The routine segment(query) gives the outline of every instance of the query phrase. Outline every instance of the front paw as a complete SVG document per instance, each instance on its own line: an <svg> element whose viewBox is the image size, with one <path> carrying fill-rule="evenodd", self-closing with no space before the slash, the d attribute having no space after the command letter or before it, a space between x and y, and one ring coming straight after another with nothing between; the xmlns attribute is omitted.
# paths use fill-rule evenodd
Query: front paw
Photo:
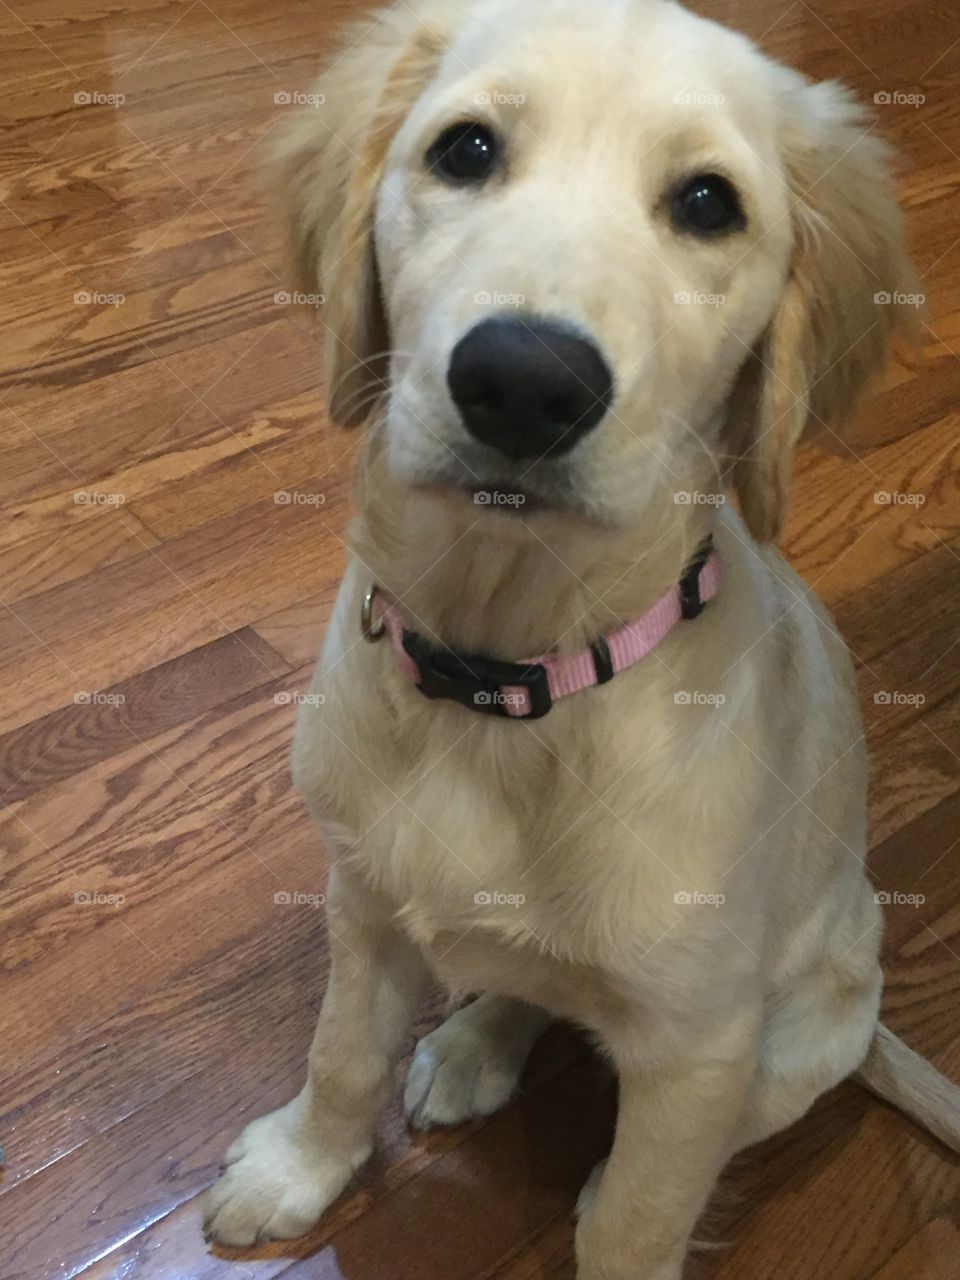
<svg viewBox="0 0 960 1280"><path fill-rule="evenodd" d="M247 1247L261 1240L298 1238L312 1228L370 1154L369 1148L343 1153L328 1152L318 1144L302 1121L302 1112L295 1101L250 1123L229 1149L224 1160L229 1167L203 1198L204 1234L218 1244Z"/></svg>

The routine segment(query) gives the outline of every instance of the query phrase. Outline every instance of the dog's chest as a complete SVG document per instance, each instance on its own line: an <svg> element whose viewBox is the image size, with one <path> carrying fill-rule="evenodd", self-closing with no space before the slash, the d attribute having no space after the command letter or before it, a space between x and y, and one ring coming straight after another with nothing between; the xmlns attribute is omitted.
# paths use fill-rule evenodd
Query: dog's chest
<svg viewBox="0 0 960 1280"><path fill-rule="evenodd" d="M625 784L620 795L578 758L574 739L560 760L556 745L518 725L507 726L509 747L503 748L505 726L435 706L429 707L431 731L394 740L388 732L359 739L362 728L345 717L334 736L314 730L298 736L311 747L299 760L298 779L317 817L336 824L334 858L379 897L448 985L465 990L494 989L581 1019L583 1010L568 1003L573 994L619 1010L618 981L670 926L658 912L645 909L657 895L673 909L673 882L657 885L663 866L643 867L644 845L655 847L663 837L645 829L630 805L637 787ZM624 843L625 820L639 837L635 849Z"/></svg>
<svg viewBox="0 0 960 1280"><path fill-rule="evenodd" d="M670 957L677 939L682 965L693 925L714 945L721 927L704 913L681 912L676 891L721 891L702 864L704 809L678 804L677 787L687 765L666 749L638 754L625 718L604 711L608 690L598 689L560 704L534 727L504 722L421 698L395 678L383 653L379 701L351 696L369 675L359 665L370 651L341 644L328 658L335 678L317 677L313 691L325 695L301 711L295 754L296 779L316 818L338 830L332 857L377 895L450 986L501 991L580 1017L564 1003L566 989L587 990L596 977L594 1004L616 1001L622 977L642 971L638 998L652 1000L678 982ZM636 702L644 707L645 737L658 742L665 737L663 702L648 694ZM617 707L631 692L622 682Z"/></svg>
<svg viewBox="0 0 960 1280"><path fill-rule="evenodd" d="M349 862L368 887L387 899L398 923L423 952L435 974L452 990L463 992L487 990L550 1008L556 1014L596 1024L599 1008L608 1008L611 1020L624 1016L616 956L611 948L601 960L598 956L596 919L609 919L600 883L570 885L552 875L555 833L544 842L530 840L530 831L497 803L475 807L469 825L452 814L448 796L449 779L437 778L437 794L410 794L392 823L357 846ZM635 940L641 934L642 925L635 920L630 928Z"/></svg>
<svg viewBox="0 0 960 1280"><path fill-rule="evenodd" d="M406 770L398 770L391 789L403 797L379 823L378 801L361 799L358 829L367 832L351 853L351 864L373 888L387 896L408 932L426 948L441 934L458 934L472 928L508 937L524 933L538 912L544 846L537 836L537 814L524 812L516 793L525 789L521 769L506 787L486 760L475 756L469 768L465 759L450 761L412 780ZM533 787L528 793L540 803L551 802Z"/></svg>
<svg viewBox="0 0 960 1280"><path fill-rule="evenodd" d="M557 900L567 892L555 873L558 866L569 864L571 848L595 838L604 813L585 823L596 797L578 780L576 752L568 749L566 759L520 724L505 726L459 708L424 702L424 715L406 716L400 730L386 718L379 727L358 719L338 688L328 686L324 703L304 708L298 728L295 761L298 784L316 818L336 829L337 856L382 896L423 946L442 933L459 934L472 927L510 938L544 930L542 922L553 914L571 915ZM572 911L590 908L584 897L590 886L578 885Z"/></svg>

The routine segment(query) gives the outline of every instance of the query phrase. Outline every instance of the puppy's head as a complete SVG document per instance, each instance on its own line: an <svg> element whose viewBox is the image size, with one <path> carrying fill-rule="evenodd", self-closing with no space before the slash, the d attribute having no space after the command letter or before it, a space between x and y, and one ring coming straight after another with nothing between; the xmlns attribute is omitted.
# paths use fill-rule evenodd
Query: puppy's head
<svg viewBox="0 0 960 1280"><path fill-rule="evenodd" d="M747 40L662 0L622 0L585 10L578 0L418 0L377 17L334 61L319 85L320 103L285 141L281 179L294 254L304 291L324 293L329 414L348 426L381 407L387 464L402 483L450 490L515 490L544 506L572 509L602 523L625 525L715 469L731 475L753 533L771 539L782 523L794 446L805 433L837 427L884 362L891 334L910 314L898 301L913 290L883 144L842 87L813 84L762 56Z"/></svg>

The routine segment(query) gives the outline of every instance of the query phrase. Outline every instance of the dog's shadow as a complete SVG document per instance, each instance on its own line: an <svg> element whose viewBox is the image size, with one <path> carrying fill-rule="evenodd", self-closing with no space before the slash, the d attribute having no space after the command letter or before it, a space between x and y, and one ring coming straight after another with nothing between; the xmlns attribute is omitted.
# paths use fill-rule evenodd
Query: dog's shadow
<svg viewBox="0 0 960 1280"><path fill-rule="evenodd" d="M497 1117L458 1129L406 1138L397 1107L386 1122L386 1146L312 1234L296 1242L279 1242L246 1250L216 1249L217 1256L236 1261L302 1259L282 1272L287 1280L507 1280L575 1280L573 1205L594 1164L610 1151L616 1114L616 1084L611 1068L582 1035L572 1028L554 1027L534 1051L519 1097ZM823 1097L803 1121L736 1159L726 1173L696 1236L707 1247L690 1259L689 1280L709 1280L737 1274L732 1252L755 1214L770 1211L772 1202L797 1199L856 1138L868 1111L877 1105L858 1085L846 1083ZM793 1245L784 1219L778 1249L794 1254L809 1225L797 1220ZM892 1159L887 1166L890 1178L911 1176ZM912 1140L937 1144L913 1130ZM769 1275L778 1274L771 1255Z"/></svg>

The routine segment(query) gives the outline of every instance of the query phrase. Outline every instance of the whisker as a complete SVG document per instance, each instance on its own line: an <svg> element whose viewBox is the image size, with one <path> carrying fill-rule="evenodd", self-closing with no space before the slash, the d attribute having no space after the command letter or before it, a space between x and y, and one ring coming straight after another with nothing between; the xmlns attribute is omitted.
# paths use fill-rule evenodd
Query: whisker
<svg viewBox="0 0 960 1280"><path fill-rule="evenodd" d="M718 488L723 488L725 473L720 464L721 459L736 461L740 460L738 456L714 448L705 441L696 429L687 422L671 414L667 414L672 421L694 439L709 460L713 468Z"/></svg>
<svg viewBox="0 0 960 1280"><path fill-rule="evenodd" d="M360 370L376 361L384 359L392 360L398 357L412 359L415 353L394 348L388 348L381 351L375 352L361 358L356 358L347 365L340 375L333 389L333 395L338 392L342 383L346 382L354 376Z"/></svg>
<svg viewBox="0 0 960 1280"><path fill-rule="evenodd" d="M373 379L357 388L346 398L341 406L342 412L351 413L358 411L363 404L367 402L371 403L386 394L389 388L389 383L380 379Z"/></svg>

